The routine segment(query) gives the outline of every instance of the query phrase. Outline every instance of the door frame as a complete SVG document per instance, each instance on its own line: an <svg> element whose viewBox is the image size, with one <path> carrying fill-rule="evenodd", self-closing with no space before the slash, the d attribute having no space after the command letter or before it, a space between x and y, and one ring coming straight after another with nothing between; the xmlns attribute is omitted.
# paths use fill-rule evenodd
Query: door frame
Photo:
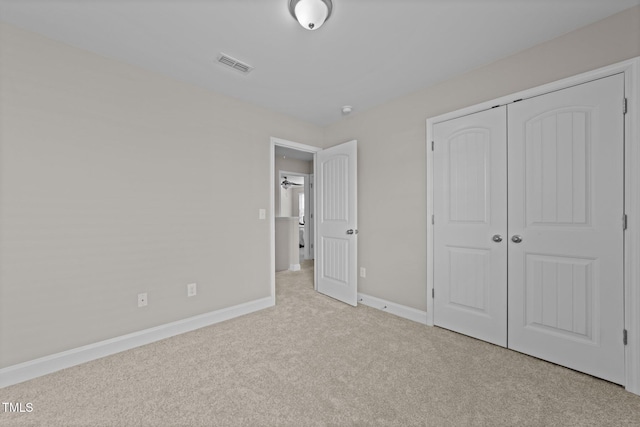
<svg viewBox="0 0 640 427"><path fill-rule="evenodd" d="M624 135L625 165L624 181L625 185L625 210L627 217L627 228L624 235L624 289L625 309L624 322L628 340L625 349L625 390L640 396L640 271L640 57L631 59L540 86L511 94L455 111L426 119L426 146L427 248L427 325L434 326L433 307L434 266L433 213L433 154L431 148L433 137L433 126L437 123L489 109L495 106L506 105L518 100L541 95L623 72L625 84L625 96L627 100Z"/></svg>
<svg viewBox="0 0 640 427"><path fill-rule="evenodd" d="M316 162L316 153L322 150L321 148L274 137L270 137L270 156L269 171L270 193L270 212L269 216L270 228L270 288L272 303L276 304L275 295L275 224L275 172L275 150L276 146L289 148L304 152L313 153L313 173L315 176ZM315 268L315 256L314 258L314 289L317 290L317 280L316 276L317 272ZM317 236L315 220L313 226L314 229L313 234ZM316 195L314 190L314 209L317 205L316 200Z"/></svg>

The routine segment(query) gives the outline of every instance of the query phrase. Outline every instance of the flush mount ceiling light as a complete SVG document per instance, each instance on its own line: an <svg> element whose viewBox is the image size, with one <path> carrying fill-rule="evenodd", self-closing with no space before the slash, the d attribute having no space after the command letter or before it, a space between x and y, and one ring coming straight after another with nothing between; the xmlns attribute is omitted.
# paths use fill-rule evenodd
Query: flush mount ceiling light
<svg viewBox="0 0 640 427"><path fill-rule="evenodd" d="M330 17L332 10L332 0L289 0L289 10L292 15L300 24L303 28L310 30L315 30L321 27L326 20Z"/></svg>

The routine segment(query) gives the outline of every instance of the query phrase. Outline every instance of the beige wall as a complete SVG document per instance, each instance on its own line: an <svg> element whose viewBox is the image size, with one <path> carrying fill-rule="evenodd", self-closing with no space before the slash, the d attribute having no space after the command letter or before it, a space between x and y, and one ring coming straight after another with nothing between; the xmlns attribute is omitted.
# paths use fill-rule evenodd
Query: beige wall
<svg viewBox="0 0 640 427"><path fill-rule="evenodd" d="M279 211L277 217L292 217L292 205L291 201L292 197L292 188L287 189L280 187L279 195L280 195Z"/></svg>
<svg viewBox="0 0 640 427"><path fill-rule="evenodd" d="M296 187L291 189L292 190L291 197L291 216L298 217L300 216L300 212L299 205L300 199L299 201L300 194L304 194L304 187Z"/></svg>
<svg viewBox="0 0 640 427"><path fill-rule="evenodd" d="M426 311L426 204L425 157L426 119L450 111L634 57L640 55L640 7L636 7L596 23L460 76L454 77L440 84L394 100L379 107L344 119L326 130L325 141L335 143L353 139L358 139L359 266L367 268L367 277L359 279L358 290L363 293Z"/></svg>
<svg viewBox="0 0 640 427"><path fill-rule="evenodd" d="M300 261L299 258L299 229L298 222L295 218L289 217L275 217L275 270L278 271L288 270L293 265L298 265Z"/></svg>
<svg viewBox="0 0 640 427"><path fill-rule="evenodd" d="M324 129L7 26L0 26L0 368L28 360L269 295L269 221L258 221L258 209L269 207L269 137L275 137L324 147L352 139L359 140L359 265L367 268L367 279L360 279L358 291L423 310L426 306L425 118L640 55L640 6L505 59L348 118ZM137 309L135 295L148 291L149 307ZM186 283L198 282L198 297L186 299ZM220 208L236 206L235 212Z"/></svg>
<svg viewBox="0 0 640 427"><path fill-rule="evenodd" d="M0 368L76 347L270 295L269 220L258 220L258 208L269 208L269 149L272 136L312 145L322 144L322 129L300 121L69 46L3 24L0 35ZM186 284L197 281L198 297L186 298ZM137 309L137 293L148 292L148 307Z"/></svg>

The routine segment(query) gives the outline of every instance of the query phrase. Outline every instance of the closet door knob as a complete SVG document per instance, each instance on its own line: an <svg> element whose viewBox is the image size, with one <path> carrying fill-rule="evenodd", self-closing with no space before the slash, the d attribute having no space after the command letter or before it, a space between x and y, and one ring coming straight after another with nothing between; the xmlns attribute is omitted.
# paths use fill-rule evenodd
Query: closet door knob
<svg viewBox="0 0 640 427"><path fill-rule="evenodd" d="M497 243L501 242L503 240L501 236L502 235L497 234L492 237L492 240Z"/></svg>
<svg viewBox="0 0 640 427"><path fill-rule="evenodd" d="M521 243L523 239L522 238L522 237L518 235L513 235L511 239L513 243Z"/></svg>

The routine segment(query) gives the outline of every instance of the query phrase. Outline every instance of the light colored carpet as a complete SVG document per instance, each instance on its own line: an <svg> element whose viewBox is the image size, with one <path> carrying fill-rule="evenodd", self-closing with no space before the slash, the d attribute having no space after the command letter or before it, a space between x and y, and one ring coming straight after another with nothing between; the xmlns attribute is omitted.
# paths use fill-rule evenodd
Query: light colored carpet
<svg viewBox="0 0 640 427"><path fill-rule="evenodd" d="M455 426L460 425L497 426L605 426L640 425L640 397L624 391L621 387L533 358L437 328L428 327L364 306L353 308L313 292L308 261L302 271L277 273L277 306L275 307L132 350L0 390L1 402L33 402L34 412L23 414L0 413L0 425L23 426L365 426Z"/></svg>

